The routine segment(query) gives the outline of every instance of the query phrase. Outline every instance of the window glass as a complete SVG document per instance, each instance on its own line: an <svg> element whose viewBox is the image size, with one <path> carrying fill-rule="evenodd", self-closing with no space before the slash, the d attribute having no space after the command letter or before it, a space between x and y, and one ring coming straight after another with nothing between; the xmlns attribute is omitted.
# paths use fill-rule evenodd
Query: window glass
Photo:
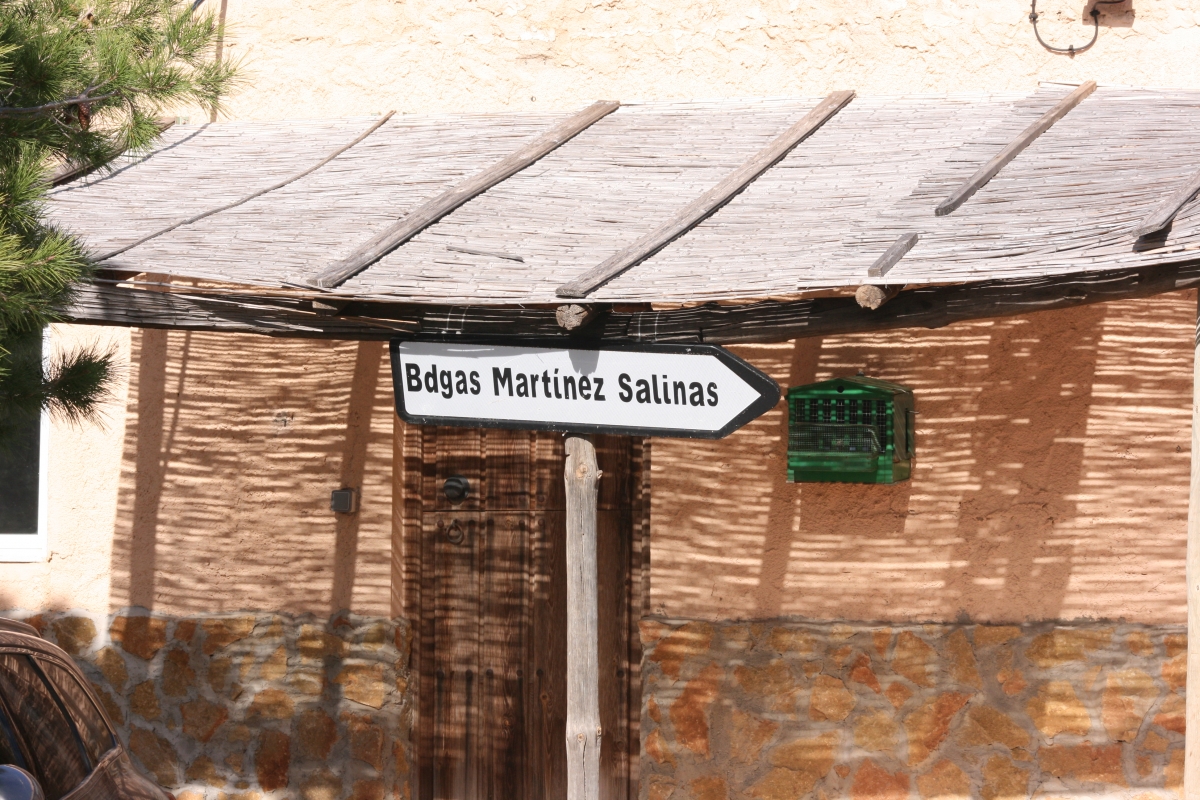
<svg viewBox="0 0 1200 800"><path fill-rule="evenodd" d="M40 414L15 420L15 434L10 441L0 442L0 534L25 534L36 536L38 532L38 515L41 423ZM14 346L11 358L42 358L42 336L24 337L20 344Z"/></svg>
<svg viewBox="0 0 1200 800"><path fill-rule="evenodd" d="M47 685L28 657L20 654L0 653L0 694L11 714L13 724L24 740L33 763L33 771L39 780L47 800L58 800L82 782L90 771L78 738Z"/></svg>
<svg viewBox="0 0 1200 800"><path fill-rule="evenodd" d="M86 691L79 683L74 675L61 666L51 661L38 658L37 662L56 690L79 734L92 764L97 764L103 755L114 746L115 742L102 715Z"/></svg>
<svg viewBox="0 0 1200 800"><path fill-rule="evenodd" d="M0 764L11 765L28 770L28 765L21 751L10 720L4 706L0 702Z"/></svg>

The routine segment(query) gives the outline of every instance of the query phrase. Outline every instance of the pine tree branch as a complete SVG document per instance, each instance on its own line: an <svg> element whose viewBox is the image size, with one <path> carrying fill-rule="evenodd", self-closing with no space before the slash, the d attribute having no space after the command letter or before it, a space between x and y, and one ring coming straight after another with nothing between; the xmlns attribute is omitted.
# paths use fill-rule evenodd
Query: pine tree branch
<svg viewBox="0 0 1200 800"><path fill-rule="evenodd" d="M102 95L91 96L91 92L101 88L109 82L106 82L92 86L76 97L32 107L12 108L0 107L0 118L36 115L62 108L83 103L97 102L117 96L121 92L114 92Z"/></svg>

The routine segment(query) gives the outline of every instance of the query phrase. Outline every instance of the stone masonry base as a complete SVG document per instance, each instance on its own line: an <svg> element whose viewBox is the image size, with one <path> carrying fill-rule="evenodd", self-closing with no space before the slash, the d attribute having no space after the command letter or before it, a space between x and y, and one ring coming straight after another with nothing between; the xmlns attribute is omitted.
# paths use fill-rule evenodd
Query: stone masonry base
<svg viewBox="0 0 1200 800"><path fill-rule="evenodd" d="M1186 640L1185 627L1095 623L992 626L961 624L894 626L789 622L727 623L647 619L641 625L644 648L642 800L793 800L797 798L1134 798L1141 800L1181 796Z"/></svg>
<svg viewBox="0 0 1200 800"><path fill-rule="evenodd" d="M26 620L78 660L141 767L181 800L340 800L387 800L408 798L414 699L408 669L412 630L405 622L340 613L328 619L272 614L165 616L127 608L106 618L76 612L36 614L0 611L0 615Z"/></svg>
<svg viewBox="0 0 1200 800"><path fill-rule="evenodd" d="M722 623L646 618L640 626L645 650L640 793L642 800L738 800L958 798L1173 798L1181 795L1186 641L1184 626L1040 623L1017 626L954 624L892 626L800 622ZM141 766L182 800L397 800L410 797L415 687L408 670L413 631L407 622L339 613L328 619L274 614L167 616L129 608L107 617L75 613L0 613L29 621L78 660Z"/></svg>

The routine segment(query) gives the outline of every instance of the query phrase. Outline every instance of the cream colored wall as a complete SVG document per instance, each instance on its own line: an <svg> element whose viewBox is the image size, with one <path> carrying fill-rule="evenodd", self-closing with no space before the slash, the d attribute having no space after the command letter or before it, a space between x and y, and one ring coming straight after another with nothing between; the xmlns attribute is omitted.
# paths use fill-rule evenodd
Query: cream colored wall
<svg viewBox="0 0 1200 800"><path fill-rule="evenodd" d="M715 3L702 0L411 0L404 2L355 0L229 0L228 20L234 25L228 52L243 59L251 80L229 107L234 117L268 119L367 114L393 109L404 113L568 109L596 99L634 100L764 96L805 96L846 88L877 94L1029 89L1044 79L1200 88L1200 10L1192 0L1129 0L1106 13L1097 46L1073 59L1045 52L1034 40L1027 0L733 0ZM1041 31L1052 44L1083 44L1090 38L1091 24L1083 19L1090 0L1040 0Z"/></svg>
<svg viewBox="0 0 1200 800"><path fill-rule="evenodd" d="M124 367L112 399L103 406L98 423L75 424L51 419L48 473L49 509L47 527L49 558L41 563L0 563L0 609L22 608L27 610L80 608L104 613L108 610L110 586L110 566L125 427L125 407L129 385ZM51 330L52 353L82 347L111 348L122 366L129 364L130 332L126 329L91 328L82 326L56 325Z"/></svg>
<svg viewBox="0 0 1200 800"><path fill-rule="evenodd" d="M790 384L867 365L873 374L917 383L923 408L921 460L913 483L894 488L796 487L782 483L781 412L775 411L723 443L656 443L654 604L661 614L889 618L1126 616L1143 621L1182 621L1182 523L1186 495L1189 301L1176 298L1161 330L1155 330L1152 302L921 332L742 350L751 359ZM1034 42L1026 0L866 0L704 3L698 0L504 1L229 0L228 54L243 61L246 81L228 109L236 120L512 109L567 111L599 97L619 100L808 95L849 87L867 94L1029 89L1044 79L1200 88L1200 14L1188 0L1131 0L1107 16L1096 48L1073 59L1047 53ZM372 371L356 345L193 334L113 331L62 326L57 341L108 336L132 357L106 428L54 426L51 445L51 560L41 565L0 565L0 608L83 608L96 613L135 602L173 613L242 608L325 612L346 603L365 613L387 613L392 412L383 365L371 398L351 407L354 379ZM1018 387L1034 361L1058 362L1087 374L1041 396L1049 405L1069 397L1070 418L1043 421ZM363 443L364 508L355 530L327 513L328 492L357 468L346 442ZM1045 36L1061 44L1087 41L1083 0L1040 0ZM1126 407L1149 408L1155 438L1110 423ZM154 386L144 376L148 343L156 353ZM285 431L274 426L279 413L295 414ZM1083 327L1084 345L1061 331Z"/></svg>

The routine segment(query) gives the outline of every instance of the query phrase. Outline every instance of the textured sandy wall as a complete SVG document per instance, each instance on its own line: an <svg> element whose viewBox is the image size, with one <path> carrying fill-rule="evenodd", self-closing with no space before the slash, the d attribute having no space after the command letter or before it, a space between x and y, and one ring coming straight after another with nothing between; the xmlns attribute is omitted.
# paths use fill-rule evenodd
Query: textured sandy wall
<svg viewBox="0 0 1200 800"><path fill-rule="evenodd" d="M909 385L917 391L917 458L912 481L889 486L785 483L786 412L783 405L720 442L655 441L652 470L652 608L656 614L714 619L800 616L818 619L1018 621L1088 617L1182 624L1186 603L1183 577L1190 451L1191 346L1195 292L956 326L737 349L787 387L865 370L866 374Z"/></svg>
<svg viewBox="0 0 1200 800"><path fill-rule="evenodd" d="M1130 0L1106 13L1098 45L1075 59L1048 54L1034 40L1027 0L735 0L718 3L695 0L413 0L397 2L361 0L229 0L228 19L236 25L228 51L243 59L252 79L230 106L238 118L290 118L371 113L394 108L405 113L515 109L566 109L601 97L621 100L806 95L844 88L883 94L1032 88L1039 80L1098 81L1153 86L1200 87L1200 15L1191 0ZM1083 22L1088 0L1040 0L1043 35L1061 45L1086 43L1092 26Z"/></svg>
<svg viewBox="0 0 1200 800"><path fill-rule="evenodd" d="M75 608L103 614L111 608L134 605L172 614L258 609L327 615L343 609L390 617L392 398L384 344L319 342L160 331L115 332L107 329L67 326L60 339L116 338L126 372L103 427L58 425L52 430L49 537L51 559L41 564L0 564L0 607L58 611ZM356 515L336 515L329 510L329 492L345 485L362 489L360 509Z"/></svg>

